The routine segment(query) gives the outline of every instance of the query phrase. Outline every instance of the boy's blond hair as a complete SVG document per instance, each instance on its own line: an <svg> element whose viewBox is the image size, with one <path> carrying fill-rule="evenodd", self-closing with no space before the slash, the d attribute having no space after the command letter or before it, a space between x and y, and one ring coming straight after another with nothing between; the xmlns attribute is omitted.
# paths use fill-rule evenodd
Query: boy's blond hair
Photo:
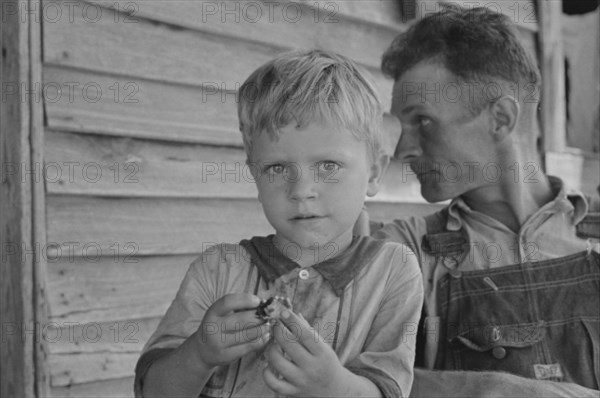
<svg viewBox="0 0 600 398"><path fill-rule="evenodd" d="M279 129L293 122L299 128L305 127L314 121L326 122L349 131L359 140L366 142L375 160L382 151L382 134L381 130L382 106L376 90L363 71L351 60L333 52L318 50L306 50L285 53L263 65L253 72L242 85L239 90L238 115L246 153L250 160L253 138L265 131L273 140L278 137Z"/></svg>

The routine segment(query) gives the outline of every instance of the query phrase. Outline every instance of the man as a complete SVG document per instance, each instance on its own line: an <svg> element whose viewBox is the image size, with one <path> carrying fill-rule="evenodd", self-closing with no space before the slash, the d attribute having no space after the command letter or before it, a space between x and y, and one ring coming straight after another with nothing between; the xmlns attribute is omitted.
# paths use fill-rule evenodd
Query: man
<svg viewBox="0 0 600 398"><path fill-rule="evenodd" d="M394 155L408 164L419 180L423 197L430 202L452 201L443 211L427 217L393 221L374 233L374 237L391 239L412 246L422 266L425 291L424 316L418 337L422 344L418 357L412 396L598 396L600 365L600 256L592 248L590 231L598 227L587 217L590 205L580 192L567 190L559 179L543 175L537 149L537 112L541 82L537 67L518 41L515 30L506 17L482 8L466 10L451 8L424 18L396 38L383 57L382 70L395 80L391 113L401 121L402 135Z"/></svg>

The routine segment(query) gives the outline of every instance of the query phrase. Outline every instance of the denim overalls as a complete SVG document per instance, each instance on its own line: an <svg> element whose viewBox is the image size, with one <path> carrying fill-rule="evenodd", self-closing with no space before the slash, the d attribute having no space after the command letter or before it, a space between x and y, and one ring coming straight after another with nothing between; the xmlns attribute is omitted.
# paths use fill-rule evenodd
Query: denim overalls
<svg viewBox="0 0 600 398"><path fill-rule="evenodd" d="M463 231L445 231L447 214L443 211L426 217L427 233L422 242L422 249L433 258L437 266L446 266L450 272L438 281L438 304L442 328L438 330L439 346L433 365L435 369L454 370L480 370L503 371L535 379L573 382L592 389L599 389L600 382L600 255L592 250L560 258L536 262L527 262L494 269L462 272L456 268L468 251L468 238ZM600 218L598 214L591 213L577 227L578 236L587 238L596 236Z"/></svg>

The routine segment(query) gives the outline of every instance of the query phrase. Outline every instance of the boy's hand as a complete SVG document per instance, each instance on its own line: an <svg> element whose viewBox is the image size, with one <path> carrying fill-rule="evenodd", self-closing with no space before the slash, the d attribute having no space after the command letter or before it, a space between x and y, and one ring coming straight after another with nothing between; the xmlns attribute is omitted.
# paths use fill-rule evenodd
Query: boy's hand
<svg viewBox="0 0 600 398"><path fill-rule="evenodd" d="M223 297L217 301L208 309L196 334L199 350L199 358L207 368L228 364L248 353L263 348L269 340L270 334L270 325L256 316L255 311L261 300L256 296L247 294L231 294Z"/></svg>
<svg viewBox="0 0 600 398"><path fill-rule="evenodd" d="M319 397L334 396L338 397L346 396L344 385L350 371L343 367L334 351L308 323L304 318L288 310L282 312L282 319L276 323L273 329L274 341L268 349L267 354L269 365L264 372L264 379L268 387L278 394L293 396L312 396Z"/></svg>

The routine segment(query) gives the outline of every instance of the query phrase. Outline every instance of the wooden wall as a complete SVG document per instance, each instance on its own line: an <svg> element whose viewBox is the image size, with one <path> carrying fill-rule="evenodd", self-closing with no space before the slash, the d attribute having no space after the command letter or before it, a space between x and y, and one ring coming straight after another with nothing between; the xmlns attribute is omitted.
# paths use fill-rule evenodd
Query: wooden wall
<svg viewBox="0 0 600 398"><path fill-rule="evenodd" d="M372 74L388 109L392 83L379 73L380 55L402 27L397 1L275 3L274 9L261 2L141 1L71 2L44 1L45 20L43 24L44 146L46 185L48 326L46 332L51 393L56 396L132 396L132 375L140 350L168 306L190 262L209 244L271 233L243 164L245 160L236 115L235 91L252 70L283 50L315 47L333 49L355 59ZM399 164L393 165L397 172L389 177L383 193L368 205L374 218L424 213L432 209L421 200L415 182L402 176Z"/></svg>

